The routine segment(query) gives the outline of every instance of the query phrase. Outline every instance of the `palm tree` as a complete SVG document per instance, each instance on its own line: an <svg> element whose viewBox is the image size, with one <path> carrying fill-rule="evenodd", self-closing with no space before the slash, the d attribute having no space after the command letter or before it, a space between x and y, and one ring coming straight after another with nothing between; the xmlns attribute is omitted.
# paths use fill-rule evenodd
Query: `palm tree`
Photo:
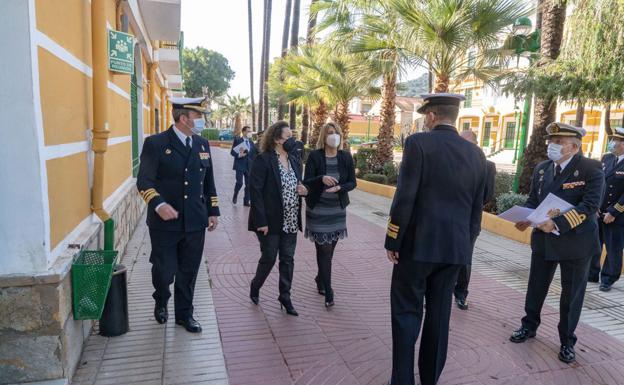
<svg viewBox="0 0 624 385"><path fill-rule="evenodd" d="M414 61L410 53L403 50L405 37L397 14L388 0L381 0L373 2L368 0L334 0L321 3L314 7L315 12L323 11L324 17L320 28L332 27L337 32L329 38L349 52L356 53L371 65L372 76L381 77L382 81L381 93L382 97L376 163L379 168L385 163L393 159L394 134L397 78Z"/></svg>
<svg viewBox="0 0 624 385"><path fill-rule="evenodd" d="M331 47L326 45L317 45L310 47L302 47L299 52L291 52L281 63L284 69L285 79L283 83L272 86L290 102L299 102L312 104L317 106L315 113L315 125L324 123L323 115L327 113L328 106L334 106L335 110L333 118L343 129L343 148L348 148L349 126L350 120L348 106L352 99L359 96L377 95L379 91L374 87L372 78L360 75L368 68L362 64L361 59L352 54L343 54L333 51ZM314 134L310 143L314 143Z"/></svg>
<svg viewBox="0 0 624 385"><path fill-rule="evenodd" d="M301 141L307 145L310 120L309 108L309 104L304 104L302 108L302 126ZM309 46L314 43L315 29L316 24L317 20L317 13L310 11L309 15L307 31L306 44ZM311 11L318 0L312 0L310 7ZM326 116L323 118L326 119Z"/></svg>
<svg viewBox="0 0 624 385"><path fill-rule="evenodd" d="M524 152L522 171L519 182L519 192L527 193L530 189L531 178L535 166L545 159L546 149L546 143L543 138L546 134L546 126L556 120L556 99L552 97L536 98L533 129L529 142ZM541 31L540 58L537 65L546 65L557 58L561 50L566 12L566 0L540 0L538 7L538 18L541 22Z"/></svg>
<svg viewBox="0 0 624 385"><path fill-rule="evenodd" d="M252 131L255 131L255 118L256 114L255 110L254 91L254 77L253 54L253 45L252 22L252 4L251 0L248 0L248 25L249 47L249 54L250 76L251 114L251 119Z"/></svg>
<svg viewBox="0 0 624 385"><path fill-rule="evenodd" d="M239 134L242 128L242 114L249 114L251 110L251 107L249 103L249 98L239 96L229 96L228 94L227 99L224 103L224 108L230 118L234 120L234 130L235 134Z"/></svg>
<svg viewBox="0 0 624 385"><path fill-rule="evenodd" d="M298 45L299 35L300 8L300 0L294 0L293 9L292 23L291 34L291 51L296 51ZM292 130L296 130L296 118L297 106L295 102L291 102L289 108L289 125Z"/></svg>
<svg viewBox="0 0 624 385"><path fill-rule="evenodd" d="M447 92L451 78L459 82L472 77L487 84L492 83L500 71L498 46L500 36L519 18L529 14L531 7L523 0L434 0L424 1L402 0L389 0L391 6L397 13L403 30L405 49L418 59L418 64L432 71L435 77L434 93ZM471 57L465 54L471 50L476 54Z"/></svg>
<svg viewBox="0 0 624 385"><path fill-rule="evenodd" d="M288 52L288 41L290 24L290 20L292 5L292 0L287 0L286 7L283 30L282 39L282 46L281 57L284 58ZM284 119L285 111L286 107L282 98L280 96L278 106L278 120ZM280 79L284 80L283 79L283 72L284 71L280 70Z"/></svg>
<svg viewBox="0 0 624 385"><path fill-rule="evenodd" d="M267 84L268 78L270 43L271 22L272 4L272 0L264 0L264 11L263 34L262 54L260 72L260 89L259 112L258 122L259 132L261 132L268 127L268 111L269 109Z"/></svg>

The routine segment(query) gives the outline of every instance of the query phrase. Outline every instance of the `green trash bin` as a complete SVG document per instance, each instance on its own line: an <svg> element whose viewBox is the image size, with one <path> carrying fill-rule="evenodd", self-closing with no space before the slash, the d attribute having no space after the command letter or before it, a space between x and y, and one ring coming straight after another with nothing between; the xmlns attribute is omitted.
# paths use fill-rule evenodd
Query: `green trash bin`
<svg viewBox="0 0 624 385"><path fill-rule="evenodd" d="M74 319L79 320L91 319L96 320L101 318L106 298L110 287L113 270L116 262L117 255L117 251L99 250L82 250L78 254L73 263L71 273L72 277L73 297L73 307Z"/></svg>

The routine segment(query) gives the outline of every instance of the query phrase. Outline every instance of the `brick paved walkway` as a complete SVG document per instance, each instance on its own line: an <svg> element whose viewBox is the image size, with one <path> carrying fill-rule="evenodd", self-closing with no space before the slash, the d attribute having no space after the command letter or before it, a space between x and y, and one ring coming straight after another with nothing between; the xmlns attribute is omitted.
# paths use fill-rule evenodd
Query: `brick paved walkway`
<svg viewBox="0 0 624 385"><path fill-rule="evenodd" d="M210 278L203 273L198 280L196 313L205 330L202 336L192 336L171 324L164 327L153 322L149 266L146 261L149 245L144 226L139 227L128 250L137 262L130 275L131 333L110 340L96 335L91 337L74 384L167 384L171 383L208 384L226 384L223 362L231 385L327 384L361 384L382 385L389 378L391 362L389 287L392 266L385 258L383 243L389 200L357 191L353 192L348 221L350 237L339 243L334 260L333 273L336 306L328 311L323 307L323 297L316 293L314 280L316 265L313 245L301 236L297 248L292 296L300 317L291 317L282 312L277 301L277 266L261 291L260 306L255 306L248 300L248 285L253 275L259 254L257 238L246 230L248 210L241 205L232 206L230 202L234 179L229 153L225 150L213 149L222 214L219 230L207 237L205 253ZM528 263L528 247L484 232L477 243L469 299L471 308L466 312L453 309L448 360L440 385L462 384L611 385L624 384L624 344L617 339L624 292L618 287L605 295L590 285L588 299L590 310L584 312L584 319L614 336L584 324L578 327L577 364L566 365L558 361L557 310L558 286L554 285L548 300L550 307L544 309L543 324L536 339L519 345L509 343L507 339L522 315ZM216 312L221 344L213 327Z"/></svg>

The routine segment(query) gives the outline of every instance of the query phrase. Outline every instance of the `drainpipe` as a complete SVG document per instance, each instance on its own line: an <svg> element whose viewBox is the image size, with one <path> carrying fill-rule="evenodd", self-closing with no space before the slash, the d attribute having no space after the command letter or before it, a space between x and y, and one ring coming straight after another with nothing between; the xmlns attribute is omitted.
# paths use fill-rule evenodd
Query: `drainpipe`
<svg viewBox="0 0 624 385"><path fill-rule="evenodd" d="M166 103L166 129L168 129L172 124L171 119L172 121L172 106L170 102L168 100Z"/></svg>
<svg viewBox="0 0 624 385"><path fill-rule="evenodd" d="M148 73L149 95L150 114L149 119L149 133L152 134L156 133L155 123L155 75L156 63L151 63L149 66Z"/></svg>
<svg viewBox="0 0 624 385"><path fill-rule="evenodd" d="M107 143L110 132L108 128L108 84L109 80L107 42L108 37L106 13L107 0L91 0L92 36L93 90L93 132L92 148L94 155L94 171L93 184L91 192L91 209L104 223L104 250L114 250L114 221L103 207L104 169L105 154L107 150Z"/></svg>

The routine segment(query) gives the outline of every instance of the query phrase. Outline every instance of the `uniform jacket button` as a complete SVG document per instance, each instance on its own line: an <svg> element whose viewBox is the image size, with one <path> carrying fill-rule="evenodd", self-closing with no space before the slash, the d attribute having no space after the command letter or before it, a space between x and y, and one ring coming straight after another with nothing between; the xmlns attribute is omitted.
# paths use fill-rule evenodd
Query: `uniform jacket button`
<svg viewBox="0 0 624 385"><path fill-rule="evenodd" d="M203 171L203 168L200 168L199 172L200 170L200 172Z"/></svg>
<svg viewBox="0 0 624 385"><path fill-rule="evenodd" d="M200 195L200 198L203 198L203 195Z"/></svg>
<svg viewBox="0 0 624 385"><path fill-rule="evenodd" d="M184 184L187 185L188 185L188 181L185 181Z"/></svg>
<svg viewBox="0 0 624 385"><path fill-rule="evenodd" d="M189 197L186 195L184 195L184 199L187 199Z"/></svg>

